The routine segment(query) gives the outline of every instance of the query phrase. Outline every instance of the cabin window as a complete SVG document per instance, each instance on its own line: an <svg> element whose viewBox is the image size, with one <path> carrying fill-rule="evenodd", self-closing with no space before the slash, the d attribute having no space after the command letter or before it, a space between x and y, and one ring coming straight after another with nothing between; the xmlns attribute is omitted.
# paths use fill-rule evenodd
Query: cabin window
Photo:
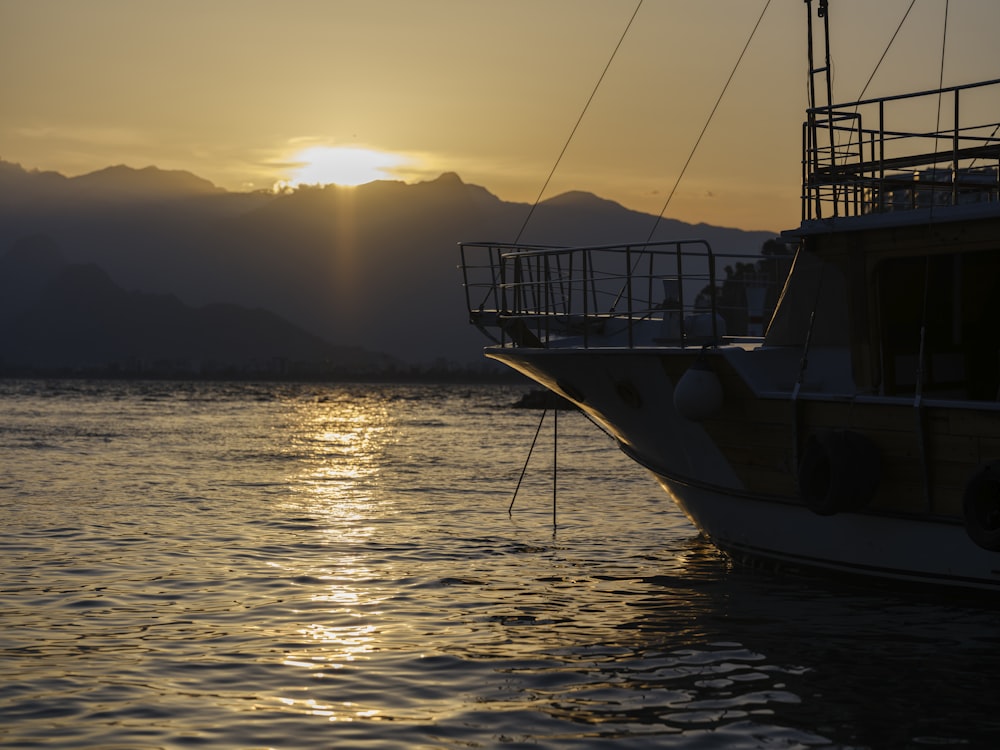
<svg viewBox="0 0 1000 750"><path fill-rule="evenodd" d="M879 338L884 392L888 395L915 395L919 378L922 392L930 396L980 400L996 400L1000 384L1000 329L997 312L997 301L1000 294L1000 250L894 259L882 262L877 271L877 287L880 333Z"/></svg>

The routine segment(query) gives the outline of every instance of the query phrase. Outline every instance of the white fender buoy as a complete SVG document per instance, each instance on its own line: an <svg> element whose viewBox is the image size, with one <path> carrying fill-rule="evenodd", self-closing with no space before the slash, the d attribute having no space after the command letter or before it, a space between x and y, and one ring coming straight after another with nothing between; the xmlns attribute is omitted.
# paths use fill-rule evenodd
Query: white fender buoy
<svg viewBox="0 0 1000 750"><path fill-rule="evenodd" d="M711 370L703 359L699 358L681 377L674 389L673 398L674 407L681 416L693 421L699 421L717 414L723 405L723 390L717 375Z"/></svg>

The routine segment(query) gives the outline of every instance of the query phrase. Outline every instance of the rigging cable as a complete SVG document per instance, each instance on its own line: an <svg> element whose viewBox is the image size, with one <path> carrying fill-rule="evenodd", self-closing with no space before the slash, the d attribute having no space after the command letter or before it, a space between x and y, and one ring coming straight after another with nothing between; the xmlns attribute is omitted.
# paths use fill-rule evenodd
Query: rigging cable
<svg viewBox="0 0 1000 750"><path fill-rule="evenodd" d="M591 93L579 116L554 163L514 240L514 244L518 243L532 217L535 210L545 192L583 119L593 100L634 21L644 1L638 0L636 7Z"/></svg>
<svg viewBox="0 0 1000 750"><path fill-rule="evenodd" d="M523 480L533 451L537 442L538 437L548 411L548 407L544 407L536 431L514 492L507 512L511 516L514 503Z"/></svg>
<svg viewBox="0 0 1000 750"><path fill-rule="evenodd" d="M939 74L937 104L937 109L935 129L935 152L938 152L938 142L941 136L941 111L943 79L944 72L949 10L949 0L945 0L945 5ZM931 189L932 197L930 211L931 220L933 220L934 210L936 202L935 188ZM951 178L954 191L954 185L958 178L957 174L952 174ZM957 135L959 125L957 118L953 124ZM937 161L932 169L937 172ZM937 182L936 173L932 181ZM953 166L957 168L957 163Z"/></svg>
<svg viewBox="0 0 1000 750"><path fill-rule="evenodd" d="M524 464L508 508L508 515L512 515L512 510L527 470L529 462L535 447L544 422L550 407L546 406L543 410ZM556 530L556 508L557 474L558 428L557 415L558 407L553 405L553 465L552 516L553 530ZM619 441L602 425L583 409L577 411L621 448Z"/></svg>
<svg viewBox="0 0 1000 750"><path fill-rule="evenodd" d="M937 116L936 130L940 131L941 90L943 87L943 80L945 61L947 34L947 30L949 11L949 0L946 0L945 5L941 52L941 56L939 72L939 78Z"/></svg>
<svg viewBox="0 0 1000 750"><path fill-rule="evenodd" d="M867 81L855 101L854 112L855 116L859 110L859 103L864 97L877 72L881 66L907 18L915 5L916 0L911 0L910 5L904 13L900 21L885 47L878 61L874 67ZM843 162L846 166L850 157L850 152L854 142L853 138L855 134L853 127L849 133L846 147L843 152ZM858 142L860 150L861 134L858 132L859 138ZM827 102L831 107L833 102ZM831 142L831 152L834 146Z"/></svg>
<svg viewBox="0 0 1000 750"><path fill-rule="evenodd" d="M908 16L915 4L916 0L912 0L899 23L896 29L885 48L879 60L876 64L871 74L861 92L857 98L858 101L862 100L877 72L889 51Z"/></svg>
<svg viewBox="0 0 1000 750"><path fill-rule="evenodd" d="M925 373L924 361L928 322L931 269L931 257L928 253L925 258L923 297L917 361L914 403L917 436L919 444L925 496L928 513L932 510L933 500L931 478L930 449L924 423L925 419L922 399ZM945 6L939 75L935 132L935 152L938 151L937 143L940 138L940 125L943 79L944 72L949 8L949 0L945 0ZM930 216L932 221L936 202L933 187L930 211ZM957 133L959 126L957 115L953 126ZM951 177L953 186L958 177L954 172ZM938 171L935 163L934 170Z"/></svg>
<svg viewBox="0 0 1000 750"><path fill-rule="evenodd" d="M713 118L758 29L770 5L771 0L767 0L729 76L680 172L650 231L647 241L651 241L656 229L664 215Z"/></svg>
<svg viewBox="0 0 1000 750"><path fill-rule="evenodd" d="M880 57L861 91L856 98L856 102L860 102L864 97L869 87L895 41L903 25L906 21L917 0L911 0L910 4L901 19L885 47ZM847 143L842 157L845 164L850 157L850 149L853 144L854 129L852 129L849 134ZM830 143L831 153L835 153L834 144ZM858 104L856 103L854 107L854 113L856 114L858 110ZM828 101L828 107L832 107L834 102ZM827 53L829 57L829 49Z"/></svg>
<svg viewBox="0 0 1000 750"><path fill-rule="evenodd" d="M601 74L542 186L516 236L514 244L518 243L533 215L583 119L620 48L643 4L643 0L638 0L637 4ZM548 409L544 408L543 412L508 509L510 515L534 448ZM553 531L556 526L556 470L554 462L553 475ZM554 451L557 451L557 424L554 410Z"/></svg>

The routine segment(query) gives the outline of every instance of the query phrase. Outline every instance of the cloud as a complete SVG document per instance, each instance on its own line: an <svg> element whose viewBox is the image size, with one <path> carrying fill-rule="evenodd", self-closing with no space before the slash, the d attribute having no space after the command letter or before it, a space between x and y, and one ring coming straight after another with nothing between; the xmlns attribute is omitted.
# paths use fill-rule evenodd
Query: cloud
<svg viewBox="0 0 1000 750"><path fill-rule="evenodd" d="M26 126L12 129L15 135L28 140L44 140L52 142L94 147L148 146L156 141L151 135L134 129L115 127L88 127L57 125L41 125L39 126Z"/></svg>

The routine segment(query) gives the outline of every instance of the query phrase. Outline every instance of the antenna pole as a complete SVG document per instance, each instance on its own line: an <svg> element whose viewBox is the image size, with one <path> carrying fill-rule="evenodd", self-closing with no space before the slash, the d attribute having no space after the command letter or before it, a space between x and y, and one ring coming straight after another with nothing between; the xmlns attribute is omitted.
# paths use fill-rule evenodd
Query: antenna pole
<svg viewBox="0 0 1000 750"><path fill-rule="evenodd" d="M813 0L804 0L807 8L807 47L809 79L808 83L809 105L810 110L814 109L816 105L815 82L813 74L815 70L815 58L813 34L813 23L812 4Z"/></svg>
<svg viewBox="0 0 1000 750"><path fill-rule="evenodd" d="M835 129L832 108L832 72L829 25L829 0L819 0L816 14L823 22L823 66L816 67L816 54L813 29L813 0L804 0L807 7L807 35L809 79L808 83L809 101L806 148L808 163L805 188L808 201L812 204L817 219L822 219L822 186L813 183L813 178L818 174L821 163L836 166ZM821 120L817 117L817 94L816 77L823 73L825 80L825 113L828 143L826 149L828 153L821 154L818 134ZM833 206L835 217L838 211L838 199L835 191Z"/></svg>
<svg viewBox="0 0 1000 750"><path fill-rule="evenodd" d="M823 19L824 33L824 67L826 87L826 102L828 107L832 107L833 102L832 89L832 72L830 42L829 15L828 0L819 0L818 17ZM832 116L829 121L830 125L831 141L831 149L832 147L833 129Z"/></svg>

